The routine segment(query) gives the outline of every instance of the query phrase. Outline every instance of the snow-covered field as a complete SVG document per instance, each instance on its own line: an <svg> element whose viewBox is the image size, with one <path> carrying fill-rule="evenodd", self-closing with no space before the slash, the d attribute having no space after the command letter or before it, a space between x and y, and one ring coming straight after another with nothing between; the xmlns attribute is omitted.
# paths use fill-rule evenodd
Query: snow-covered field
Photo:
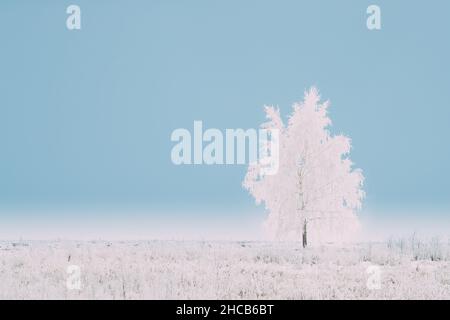
<svg viewBox="0 0 450 320"><path fill-rule="evenodd" d="M0 299L233 299L450 299L450 242L436 239L424 242L411 238L384 243L371 243L343 246L333 245L304 249L297 243L240 242L192 242L170 241L106 242L102 241L90 242L61 241L49 242L24 241L18 242L0 242Z"/></svg>

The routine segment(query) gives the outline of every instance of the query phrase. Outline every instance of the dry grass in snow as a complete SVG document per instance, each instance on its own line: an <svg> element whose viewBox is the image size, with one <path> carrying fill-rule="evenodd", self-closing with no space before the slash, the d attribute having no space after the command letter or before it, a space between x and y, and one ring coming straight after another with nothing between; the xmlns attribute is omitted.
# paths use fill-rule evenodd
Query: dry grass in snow
<svg viewBox="0 0 450 320"><path fill-rule="evenodd" d="M450 244L436 239L423 243L412 238L384 243L372 243L343 246L326 246L304 249L297 243L237 242L192 242L170 241L106 242L102 241L92 242L59 241L53 242L0 242L0 299L450 299ZM81 289L71 287L75 274L68 268L72 265L79 266Z"/></svg>

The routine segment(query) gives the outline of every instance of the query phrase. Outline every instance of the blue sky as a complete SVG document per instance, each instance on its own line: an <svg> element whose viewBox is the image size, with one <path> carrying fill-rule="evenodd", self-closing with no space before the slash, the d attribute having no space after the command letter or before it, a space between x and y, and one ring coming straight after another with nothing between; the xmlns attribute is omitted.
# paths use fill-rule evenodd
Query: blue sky
<svg viewBox="0 0 450 320"><path fill-rule="evenodd" d="M304 90L313 85L319 88L324 98L331 100L330 115L333 121L333 132L348 134L353 140L352 160L365 172L367 197L364 210L387 220L411 209L436 221L446 217L450 204L450 149L447 142L450 132L450 84L449 3L445 1L309 1L199 1L56 1L2 1L0 5L0 202L2 209L0 219L18 222L33 219L55 221L61 218L63 207L65 217L96 216L85 211L114 208L116 221L128 220L125 211L135 207L150 220L173 215L174 219L201 219L214 222L224 216L231 222L264 218L263 209L254 207L253 200L241 187L246 166L174 166L170 159L170 133L177 128L192 128L193 120L202 120L206 128L256 128L264 119L263 104L275 104L287 115L292 103L301 99ZM70 32L66 27L66 7L71 4L80 5L82 14L82 30ZM366 7L371 4L380 5L382 15L382 31L369 31L366 27Z"/></svg>

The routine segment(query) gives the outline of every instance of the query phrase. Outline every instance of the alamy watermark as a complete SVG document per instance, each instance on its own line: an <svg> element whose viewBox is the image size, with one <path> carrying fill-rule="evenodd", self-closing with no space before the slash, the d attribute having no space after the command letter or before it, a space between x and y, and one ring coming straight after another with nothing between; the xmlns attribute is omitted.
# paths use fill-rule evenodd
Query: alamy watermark
<svg viewBox="0 0 450 320"><path fill-rule="evenodd" d="M79 5L71 4L66 9L66 14L68 14L66 21L66 26L68 30L81 30L81 9ZM381 30L381 10L379 6L374 4L367 7L366 12L368 16L366 21L366 25L369 30Z"/></svg>
<svg viewBox="0 0 450 320"><path fill-rule="evenodd" d="M66 26L68 30L80 30L81 28L81 10L79 6L77 5L71 5L67 7L66 12L69 15L66 20Z"/></svg>
<svg viewBox="0 0 450 320"><path fill-rule="evenodd" d="M379 290L382 288L381 281L381 277L382 271L380 266L374 265L369 265L371 266L367 267L366 272L369 276L366 282L366 285L369 290Z"/></svg>
<svg viewBox="0 0 450 320"><path fill-rule="evenodd" d="M221 130L214 128L210 128L204 131L202 121L194 121L193 128L193 134L188 130L184 128L179 128L174 130L171 135L171 141L176 142L171 151L171 159L173 164L178 165L232 165L257 164L261 175L274 175L278 172L279 164L279 130L275 129L226 129L224 134Z"/></svg>
<svg viewBox="0 0 450 320"><path fill-rule="evenodd" d="M77 265L69 265L66 269L67 276L66 281L66 286L68 290L81 290L82 285L81 280L81 268Z"/></svg>
<svg viewBox="0 0 450 320"><path fill-rule="evenodd" d="M369 15L366 21L366 25L369 30L381 30L381 10L379 6L375 5L371 5L367 8L366 13Z"/></svg>

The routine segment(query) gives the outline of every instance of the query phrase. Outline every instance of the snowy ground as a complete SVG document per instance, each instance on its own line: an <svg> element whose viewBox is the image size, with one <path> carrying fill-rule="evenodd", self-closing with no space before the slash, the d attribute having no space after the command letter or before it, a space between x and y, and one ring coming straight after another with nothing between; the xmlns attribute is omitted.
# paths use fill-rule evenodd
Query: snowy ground
<svg viewBox="0 0 450 320"><path fill-rule="evenodd" d="M299 244L255 242L188 242L170 241L106 242L70 242L66 241L48 242L0 242L0 299L241 299L450 299L450 242L436 239L423 243L412 238L387 243L363 244L341 247L331 245L303 250Z"/></svg>

